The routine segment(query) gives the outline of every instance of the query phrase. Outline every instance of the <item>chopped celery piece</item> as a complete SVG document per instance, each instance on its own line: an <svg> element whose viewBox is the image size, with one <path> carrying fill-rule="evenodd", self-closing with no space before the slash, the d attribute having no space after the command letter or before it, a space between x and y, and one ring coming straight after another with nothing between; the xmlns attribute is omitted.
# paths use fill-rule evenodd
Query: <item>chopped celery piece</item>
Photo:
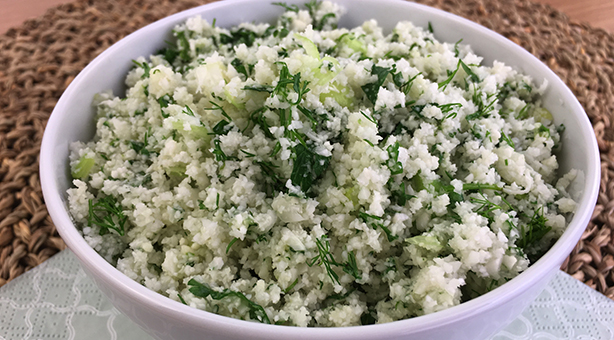
<svg viewBox="0 0 614 340"><path fill-rule="evenodd" d="M321 93L319 98L321 102L324 102L326 98L331 98L335 100L338 104L344 107L351 107L353 103L352 96L349 95L349 88L345 87L341 87L340 85L335 84L331 84L331 90L327 93Z"/></svg>
<svg viewBox="0 0 614 340"><path fill-rule="evenodd" d="M339 62L336 59L329 56L325 56L327 57L322 58L322 61L327 61L334 65L334 70L329 70L323 74L320 67L314 69L315 76L318 80L317 85L324 85L330 83L340 71L341 69Z"/></svg>
<svg viewBox="0 0 614 340"><path fill-rule="evenodd" d="M326 61L330 63L334 66L334 71L329 69L328 71L322 73L322 64L318 65L319 66L313 68L314 77L318 79L317 84L320 85L325 85L331 82L341 69L340 63L334 57L326 56L320 59L320 54L316 45L309 39L299 34L294 34L295 39L302 43L302 45L308 55L313 58L323 62Z"/></svg>
<svg viewBox="0 0 614 340"><path fill-rule="evenodd" d="M172 127L179 132L185 135L188 135L193 138L198 139L204 139L204 142L208 144L211 139L211 136L207 127L202 125L190 125L190 130L184 130L184 121L179 120L172 123Z"/></svg>
<svg viewBox="0 0 614 340"><path fill-rule="evenodd" d="M78 163L74 168L72 172L71 171L72 178L77 179L81 179L86 178L89 174L92 168L95 164L95 160L93 158L89 158L85 156L81 157Z"/></svg>
<svg viewBox="0 0 614 340"><path fill-rule="evenodd" d="M534 109L533 114L535 121L542 123L546 121L552 122L553 121L553 117L549 110L548 109L539 107Z"/></svg>
<svg viewBox="0 0 614 340"><path fill-rule="evenodd" d="M171 179L174 180L180 181L187 177L186 173L185 175L186 170L186 166L184 165L179 165L175 166L172 166L167 169L166 168L166 172Z"/></svg>
<svg viewBox="0 0 614 340"><path fill-rule="evenodd" d="M330 56L326 56L322 58L322 61L328 61L332 63L336 68L340 69L340 64L338 60Z"/></svg>
<svg viewBox="0 0 614 340"><path fill-rule="evenodd" d="M351 187L344 190L344 195L352 202L354 206L358 206L359 202L358 197L358 189L355 188L355 187Z"/></svg>
<svg viewBox="0 0 614 340"><path fill-rule="evenodd" d="M228 102L231 104L236 108L240 110L245 108L245 104L241 102L237 101L237 97L232 95L227 89L224 89L224 93Z"/></svg>
<svg viewBox="0 0 614 340"><path fill-rule="evenodd" d="M303 47L308 55L319 60L320 59L320 55L317 47L313 41L312 41L306 37L299 34L294 34L294 38L300 42L301 42Z"/></svg>
<svg viewBox="0 0 614 340"><path fill-rule="evenodd" d="M198 126L192 125L190 134L194 137L197 138L206 139L208 142L210 139L209 130L204 126Z"/></svg>
<svg viewBox="0 0 614 340"><path fill-rule="evenodd" d="M424 184L422 177L420 176L420 172L419 172L410 179L411 185L414 190L414 191L418 192L422 190L426 189L426 186Z"/></svg>
<svg viewBox="0 0 614 340"><path fill-rule="evenodd" d="M406 239L406 242L416 245L429 251L437 252L442 251L443 247L439 241L435 236L427 235L419 235Z"/></svg>
<svg viewBox="0 0 614 340"><path fill-rule="evenodd" d="M184 131L183 121L176 121L172 123L172 127L176 130L180 131Z"/></svg>
<svg viewBox="0 0 614 340"><path fill-rule="evenodd" d="M366 45L362 42L355 38L353 34L345 34L347 35L343 35L339 43L346 46L351 49L362 54L366 54L367 50Z"/></svg>

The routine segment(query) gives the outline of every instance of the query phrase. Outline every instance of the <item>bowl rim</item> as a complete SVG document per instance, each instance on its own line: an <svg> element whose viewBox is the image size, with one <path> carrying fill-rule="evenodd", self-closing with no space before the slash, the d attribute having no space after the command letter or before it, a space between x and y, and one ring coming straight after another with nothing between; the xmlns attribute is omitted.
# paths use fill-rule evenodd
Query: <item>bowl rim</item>
<svg viewBox="0 0 614 340"><path fill-rule="evenodd" d="M580 202L572 219L564 233L546 254L517 277L490 292L462 304L434 313L384 324L329 328L283 326L255 323L223 316L184 305L145 287L129 278L105 260L87 244L72 221L62 198L65 193L58 190L58 176L53 166L54 155L53 148L56 144L62 112L66 112L68 97L79 89L80 85L103 59L115 51L145 35L156 26L163 25L227 6L239 6L243 3L253 3L253 0L228 0L203 5L174 14L143 27L118 41L90 62L76 77L61 96L50 117L41 143L40 166L41 186L48 211L62 238L79 259L82 264L97 275L96 280L103 280L106 284L139 301L148 308L154 308L177 320L219 329L240 328L242 332L257 332L261 334L284 334L288 336L303 337L333 336L358 337L370 336L378 338L393 334L401 334L405 331L425 331L461 319L466 319L492 307L493 303L509 301L550 273L572 250L585 228L585 221L589 220L598 194L600 179L600 162L599 151L591 124L576 97L555 73L529 52L501 35L478 24L453 14L421 4L396 0L377 0L383 5L402 3L406 6L432 15L439 16L450 22L465 26L491 38L499 40L509 49L540 65L545 73L555 77L559 84L549 84L560 88L561 96L569 99L570 111L580 115L581 129L584 134L594 138L588 138L587 153L591 161L587 168L585 188L587 198ZM302 3L305 1L288 1L288 3ZM370 0L359 0L355 2L374 2Z"/></svg>

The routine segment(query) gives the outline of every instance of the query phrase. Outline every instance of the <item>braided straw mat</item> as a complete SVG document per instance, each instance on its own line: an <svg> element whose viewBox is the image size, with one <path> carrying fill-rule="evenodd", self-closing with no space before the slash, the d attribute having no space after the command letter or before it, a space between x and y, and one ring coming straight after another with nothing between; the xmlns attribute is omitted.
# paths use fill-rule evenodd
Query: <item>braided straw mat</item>
<svg viewBox="0 0 614 340"><path fill-rule="evenodd" d="M38 172L38 156L43 132L48 118L62 92L80 71L96 56L115 42L139 28L172 13L209 2L192 0L136 0L131 2L107 0L81 0L48 10L42 17L28 21L0 36L0 286L47 259L65 246L48 215L42 196ZM578 244L561 269L614 300L614 241L611 234L614 227L614 132L611 113L614 109L614 36L602 30L570 22L565 15L549 7L524 0L420 0L418 1L466 17L502 34L534 54L556 72L574 92L585 109L593 125L601 153L602 174L600 194L592 219Z"/></svg>

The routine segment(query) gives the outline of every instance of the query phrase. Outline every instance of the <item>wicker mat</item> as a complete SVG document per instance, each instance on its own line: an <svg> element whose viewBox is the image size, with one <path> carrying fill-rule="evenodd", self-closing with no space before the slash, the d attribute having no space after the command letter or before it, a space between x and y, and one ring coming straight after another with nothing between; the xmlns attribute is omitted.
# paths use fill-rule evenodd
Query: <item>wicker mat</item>
<svg viewBox="0 0 614 340"><path fill-rule="evenodd" d="M43 131L50 113L65 88L87 63L112 44L136 29L170 14L208 2L191 0L136 0L127 5L125 1L101 0L82 0L51 9L41 17L28 21L0 36L0 286L42 262L65 247L46 211L39 182L38 157ZM502 34L524 47L543 61L563 79L578 97L593 124L601 153L602 175L599 199L591 221L577 246L561 268L580 280L614 300L614 242L610 234L614 225L614 131L611 124L614 107L614 36L602 30L570 22L565 15L549 7L524 0L513 1L509 0L420 0L420 2L466 17Z"/></svg>

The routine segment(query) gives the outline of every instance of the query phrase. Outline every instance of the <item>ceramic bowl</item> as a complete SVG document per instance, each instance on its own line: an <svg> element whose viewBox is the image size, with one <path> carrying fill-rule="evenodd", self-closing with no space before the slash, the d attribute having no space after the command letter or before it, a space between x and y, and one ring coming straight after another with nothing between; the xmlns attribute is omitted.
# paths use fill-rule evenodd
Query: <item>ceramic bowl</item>
<svg viewBox="0 0 614 340"><path fill-rule="evenodd" d="M173 15L140 29L115 44L92 61L73 81L59 100L49 120L42 143L40 161L41 183L47 208L61 236L80 261L85 270L118 309L157 339L349 339L481 339L489 336L509 323L527 307L543 289L577 242L586 226L594 208L600 181L599 153L593 131L585 113L573 94L551 70L528 52L500 35L470 21L436 9L404 1L386 0L334 0L348 10L340 21L340 26L353 27L373 18L389 32L398 21L407 20L424 27L431 23L439 40L453 43L462 38L464 43L471 45L476 54L483 56L485 65L491 65L494 60L501 61L534 78L539 85L545 80L550 84L543 97L545 107L553 113L556 124L565 124L562 151L558 154L561 174L574 167L582 173L573 184L571 192L578 203L576 212L564 234L544 256L519 276L489 293L449 309L420 317L384 324L339 328L303 328L260 324L221 316L189 307L153 292L122 274L100 256L86 243L69 216L66 191L71 185L68 157L70 143L77 140L86 141L94 137L94 110L91 104L94 94L111 88L116 95L124 91L124 76L132 66L131 59L152 54L164 46L164 41L171 39L171 28L197 14L211 22L215 17L218 26L227 27L244 22L274 22L284 9L271 5L272 0L236 0L209 4Z"/></svg>

